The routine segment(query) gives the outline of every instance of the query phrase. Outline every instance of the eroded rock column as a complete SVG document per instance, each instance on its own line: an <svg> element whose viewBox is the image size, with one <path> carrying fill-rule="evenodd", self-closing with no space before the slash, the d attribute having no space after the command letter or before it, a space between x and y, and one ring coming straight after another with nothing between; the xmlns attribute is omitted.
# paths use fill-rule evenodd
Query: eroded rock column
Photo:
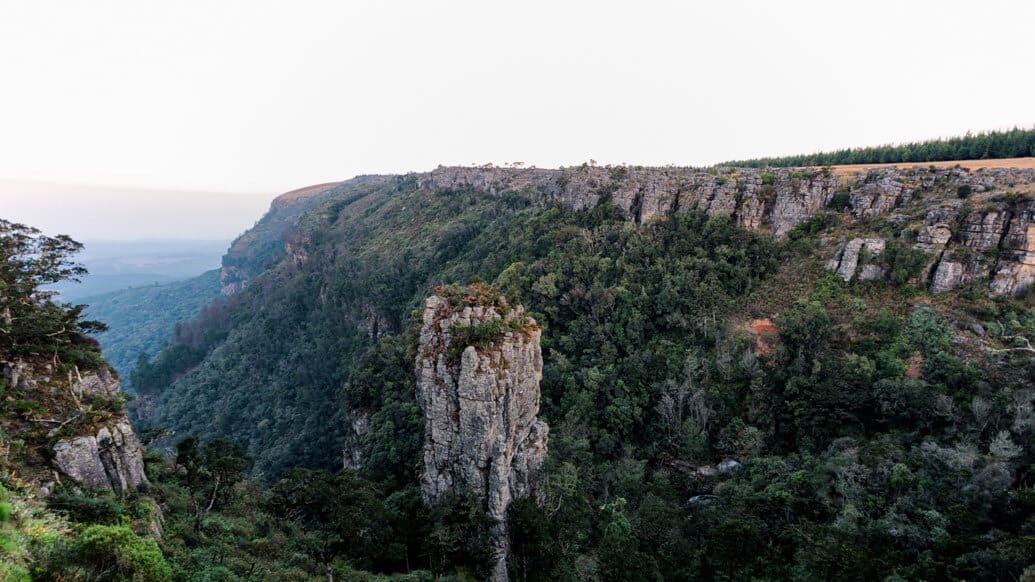
<svg viewBox="0 0 1035 582"><path fill-rule="evenodd" d="M541 328L518 307L510 307L502 297L486 296L488 288L477 286L449 298L435 295L427 299L416 362L417 394L425 416L422 487L424 503L433 507L447 494L469 495L477 499L495 523L492 535L494 558L492 580L506 580L509 549L506 519L507 508L513 499L536 494L537 474L546 456L548 426L538 419L542 365L540 342Z"/></svg>

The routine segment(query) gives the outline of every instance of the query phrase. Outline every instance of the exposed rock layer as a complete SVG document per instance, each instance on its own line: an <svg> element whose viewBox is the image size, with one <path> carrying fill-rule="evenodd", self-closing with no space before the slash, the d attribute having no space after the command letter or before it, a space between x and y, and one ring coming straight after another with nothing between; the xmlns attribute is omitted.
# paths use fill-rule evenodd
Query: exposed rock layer
<svg viewBox="0 0 1035 582"><path fill-rule="evenodd" d="M435 295L427 300L416 363L417 394L425 416L425 442L423 456L422 494L426 504L435 505L447 494L472 495L496 523L492 537L494 551L493 580L506 580L506 561L509 549L505 519L508 506L513 499L535 494L536 475L545 458L548 427L538 419L542 365L539 327L518 308L509 309L501 299L489 305L451 305L448 299ZM498 336L487 343L464 345L463 332L498 321L502 324Z"/></svg>
<svg viewBox="0 0 1035 582"><path fill-rule="evenodd" d="M53 484L45 481L56 472L85 487L104 489L120 494L131 492L148 483L143 464L143 448L123 411L116 413L100 426L87 421L98 406L108 410L121 409L119 380L106 368L82 373L77 369L55 376L53 363L34 365L21 361L3 364L3 375L9 387L24 393L29 400L46 404L47 410L39 415L47 420L33 419L28 421L55 427L47 435L49 442L43 446L52 448L53 454L48 467L36 462L28 462L21 468L27 470L42 491L49 491Z"/></svg>
<svg viewBox="0 0 1035 582"><path fill-rule="evenodd" d="M847 178L819 169L777 169L723 168L704 170L688 168L646 168L582 166L557 170L483 167L477 168L447 167L416 176L418 187L441 190L472 188L492 193L517 192L528 194L539 205L558 203L572 209L585 209L607 198L638 223L669 213L698 209L711 215L726 214L742 227L781 236L835 202L861 220L885 216L898 224L911 218L899 211L907 208L929 208L923 224L915 229L915 246L934 255L923 277L933 291L947 291L977 280L987 285L990 296L1020 293L1035 281L1035 201L1035 170L996 167L972 172L961 168L928 167L871 169ZM876 252L877 239L857 239L842 247L830 266L845 278L875 279L887 274L878 264L865 264L857 275L855 257L860 248ZM840 255L847 253L847 263Z"/></svg>
<svg viewBox="0 0 1035 582"><path fill-rule="evenodd" d="M887 242L880 238L855 238L843 243L835 254L834 258L827 263L827 269L834 271L847 282L856 277L861 280L869 280L878 279L884 276L884 269L878 264L870 261L878 260L883 253ZM858 268L861 261L863 263L861 269Z"/></svg>
<svg viewBox="0 0 1035 582"><path fill-rule="evenodd" d="M728 214L743 227L784 235L796 225L824 208L842 184L832 172L781 169L765 172L749 169L723 169L708 171L689 168L643 168L583 166L558 170L493 168L443 168L418 176L418 186L430 189L454 189L468 187L493 193L512 191L530 192L537 201L544 204L556 202L573 209L591 208L606 197L638 223L675 211L684 212L696 208L712 214Z"/></svg>
<svg viewBox="0 0 1035 582"><path fill-rule="evenodd" d="M964 204L962 200L943 201L927 210L921 224L904 231L915 236L913 247L928 252L929 259L920 279L934 292L950 291L971 284L985 285L990 296L1017 294L1027 289L1035 280L1035 201L1027 199L1011 200L1004 197L986 199L974 205ZM874 262L863 266L857 278L872 279L884 277L887 270L878 264L884 248L885 240L856 238L843 243L826 266L848 281L854 276L862 249L866 249Z"/></svg>
<svg viewBox="0 0 1035 582"><path fill-rule="evenodd" d="M86 487L107 489L119 494L131 492L148 482L145 474L143 460L143 449L126 416L120 416L109 425L99 427L94 434L59 440L53 448L55 454L52 462L55 469ZM106 369L81 376L71 386L70 391L81 402L97 396L112 400L120 394L119 383Z"/></svg>
<svg viewBox="0 0 1035 582"><path fill-rule="evenodd" d="M95 435L62 440L54 446L55 455L53 464L60 472L87 487L111 490L118 494L130 493L147 482L142 457L142 447L127 419L123 419L108 427L101 427Z"/></svg>

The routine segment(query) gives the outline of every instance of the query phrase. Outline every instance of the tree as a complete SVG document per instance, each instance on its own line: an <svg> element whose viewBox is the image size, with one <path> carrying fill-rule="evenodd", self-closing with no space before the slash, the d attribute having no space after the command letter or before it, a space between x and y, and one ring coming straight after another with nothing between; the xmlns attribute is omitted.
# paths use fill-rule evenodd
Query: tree
<svg viewBox="0 0 1035 582"><path fill-rule="evenodd" d="M493 526L492 520L474 498L447 494L430 513L431 528L427 540L429 557L434 571L442 573L447 572L451 569L472 571L478 579L488 578L492 553L490 542L490 531Z"/></svg>
<svg viewBox="0 0 1035 582"><path fill-rule="evenodd" d="M317 544L312 550L315 556L324 567L328 581L333 582L333 563L340 556L344 555L358 561L368 560L382 554L390 538L390 529L377 489L350 470L335 474L323 471L295 469L286 473L273 487L273 510L316 534Z"/></svg>
<svg viewBox="0 0 1035 582"><path fill-rule="evenodd" d="M96 345L86 334L107 329L101 322L79 320L85 306L57 305L53 300L55 292L43 290L43 286L66 280L76 281L87 272L70 258L82 248L81 244L64 235L50 238L34 228L0 219L0 359L8 360L36 355L49 355L56 363L97 365L101 363Z"/></svg>
<svg viewBox="0 0 1035 582"><path fill-rule="evenodd" d="M203 518L220 504L225 504L235 484L243 479L252 462L242 448L231 442L219 439L212 440L202 449L196 436L179 441L177 445L176 465L183 471L183 482L189 491L194 511L194 530L200 532Z"/></svg>

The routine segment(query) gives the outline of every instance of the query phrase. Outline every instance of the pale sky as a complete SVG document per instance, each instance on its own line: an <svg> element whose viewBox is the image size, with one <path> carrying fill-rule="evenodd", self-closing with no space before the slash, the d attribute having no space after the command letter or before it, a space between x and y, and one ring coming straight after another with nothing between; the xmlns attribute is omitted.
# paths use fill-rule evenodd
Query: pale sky
<svg viewBox="0 0 1035 582"><path fill-rule="evenodd" d="M63 199L93 201L92 229L105 231L105 238L133 238L141 228L155 237L183 235L182 216L206 212L223 217L210 223L199 218L189 238L224 238L249 227L274 194L309 184L344 179L357 174L429 170L437 165L521 161L546 168L592 160L605 163L704 165L730 159L899 142L1035 124L1035 44L1032 40L1035 1L757 2L503 2L54 0L0 0L0 216L52 217L56 226L83 224ZM157 212L139 214L119 202L143 196ZM105 186L110 194L100 195L71 185ZM27 203L26 181L50 183L36 188ZM247 193L216 196L183 191Z"/></svg>

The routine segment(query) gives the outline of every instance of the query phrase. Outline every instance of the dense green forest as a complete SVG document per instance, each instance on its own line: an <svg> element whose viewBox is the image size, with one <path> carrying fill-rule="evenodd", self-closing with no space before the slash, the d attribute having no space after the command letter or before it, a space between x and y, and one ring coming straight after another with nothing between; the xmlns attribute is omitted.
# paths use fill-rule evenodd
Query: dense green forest
<svg viewBox="0 0 1035 582"><path fill-rule="evenodd" d="M219 270L212 270L194 278L177 282L131 288L86 298L80 301L88 306L83 312L86 317L105 322L108 326L108 330L93 335L101 344L105 357L123 378L123 389L132 392L132 387L128 379L141 354L157 354L174 335L175 324L193 319L201 309L219 296Z"/></svg>
<svg viewBox="0 0 1035 582"><path fill-rule="evenodd" d="M874 147L846 149L830 152L725 162L721 165L736 167L789 167L891 163L952 161L1006 158L1035 156L1035 129L1014 129L1007 131L992 131L951 138L896 145L887 145Z"/></svg>
<svg viewBox="0 0 1035 582"><path fill-rule="evenodd" d="M420 506L417 473L422 427L413 374L415 312L433 284L482 279L527 307L543 327L542 418L551 425L545 503L518 500L511 507L514 579L1006 579L1019 577L1035 553L1033 362L1026 350L980 351L958 341L958 329L977 324L1007 346L1035 336L1031 298L986 300L980 292L930 298L908 283L913 271L890 281L847 283L823 271L814 253L825 228L848 217L835 210L778 241L738 229L728 219L691 213L635 225L608 202L580 212L533 206L520 192L493 196L472 190L426 192L406 178L345 188L305 217L299 228L310 240L305 261L287 261L179 331L173 346L139 369L135 383L153 406L145 422L211 442L236 441L255 464L233 493L271 501L234 506L186 524L196 532L163 543L183 572L229 571L245 578L257 572L246 538L275 518L321 540L305 549L308 567L357 568L378 572L486 573L485 525L469 501L458 498L429 512ZM360 472L338 471L349 409L359 407L372 411L363 445L368 458ZM778 333L772 345L760 347L746 325L751 318L770 318ZM237 524L205 528L218 515ZM271 552L262 567L284 567Z"/></svg>

